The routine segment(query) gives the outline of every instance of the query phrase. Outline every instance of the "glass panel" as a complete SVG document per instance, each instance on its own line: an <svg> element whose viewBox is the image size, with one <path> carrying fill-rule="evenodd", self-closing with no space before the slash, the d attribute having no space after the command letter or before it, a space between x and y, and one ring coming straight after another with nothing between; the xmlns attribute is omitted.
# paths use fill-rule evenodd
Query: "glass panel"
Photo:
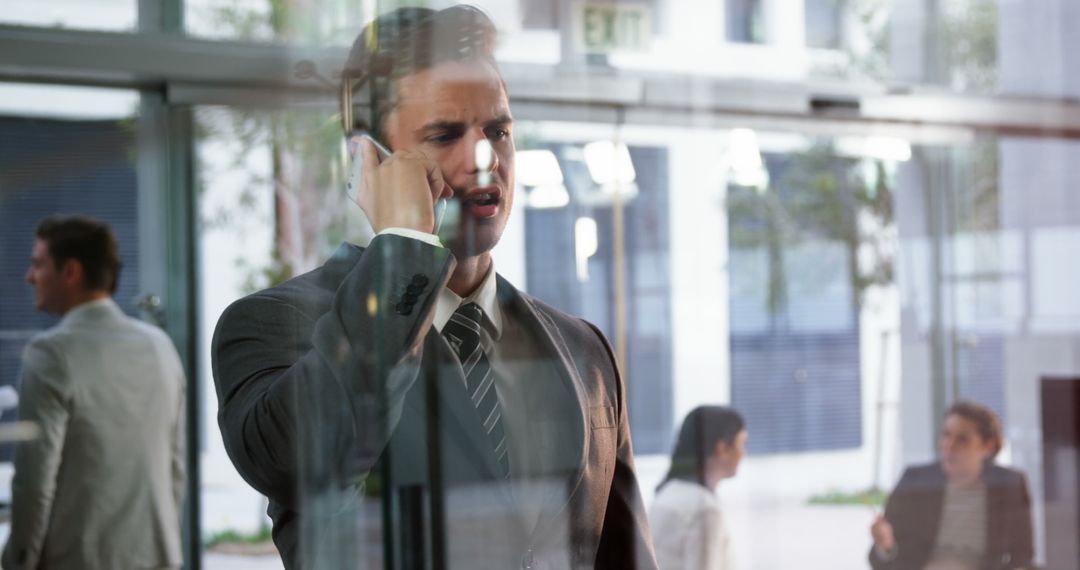
<svg viewBox="0 0 1080 570"><path fill-rule="evenodd" d="M5 0L0 15L0 23L57 28L114 31L134 31L137 27L137 0Z"/></svg>
<svg viewBox="0 0 1080 570"><path fill-rule="evenodd" d="M1076 304L1068 286L1077 274L1065 260L1076 250L1077 202L1067 190L1072 141L981 134L755 115L718 117L706 92L691 110L647 107L605 81L653 71L688 72L690 89L720 76L821 86L817 79L926 85L967 93L990 93L1023 83L1020 60L1036 57L1014 37L999 36L1006 7L989 2L801 2L797 17L781 2L744 4L642 3L632 10L580 12L594 23L575 23L559 5L506 4L491 8L500 63L538 63L537 73L604 70L581 80L591 105L565 106L557 96L526 93L513 99L515 148L495 158L516 163L515 208L491 253L504 283L496 301L526 346L492 375L534 381L500 396L510 408L535 384L555 388L520 406L540 419L504 428L552 464L536 478L513 469L542 469L511 446L508 485L468 470L502 467L485 448L488 425L456 406L486 399L486 392L469 383L462 336L442 335L451 318L428 288L444 265L409 231L378 237L343 189L352 167L329 93L322 107L263 109L201 107L197 113L203 351L214 356L221 418L204 456L204 530L265 538L264 491L287 558L310 554L333 566L404 566L444 555L455 568L478 556L525 562L535 555L560 568L575 556L595 563L601 544L587 538L604 525L576 493L581 465L600 472L605 518L631 526L635 505L615 504L609 472L628 468L613 451L625 427L634 438L635 480L630 491L652 515L654 543L665 564L687 504L721 513L726 526L704 540L744 568L865 567L873 543L868 531L884 506L899 537L911 523L896 515L912 482L898 485L906 467L924 464L939 491L967 482L956 452L938 448L950 404L977 401L1002 422L1004 445L996 464L1025 473L1032 503L1015 508L1016 560L1048 561L1056 540L1044 516L1052 516L1050 477L1068 478L1046 467L1036 380L1051 374L1076 375ZM406 161L403 150L423 148L423 183L456 173L476 168L477 146L462 146L459 116L475 100L430 101L411 112L454 115L406 128L409 105L436 90L402 88L431 70L405 67L372 92L360 88L353 121L399 154L390 159L369 148L368 160ZM325 16L344 4L315 4L302 18L291 3L236 5L249 12L204 17L234 27L207 36L335 45L348 45L369 5L351 7L342 21ZM722 404L738 410L745 425L687 458L671 458L694 409ZM508 513L532 525L550 515L556 530L542 536L491 522ZM476 83L476 69L441 65L457 88ZM461 208L491 213L500 195L490 188ZM1022 496L1023 485L979 460L974 470L1011 479L1010 497ZM642 555L643 536L603 555ZM650 40L635 44L624 32L638 17ZM1065 86L1046 83L1027 94L1058 96ZM388 173L383 181L402 193L417 188ZM438 202L431 199L432 212L411 208L432 230ZM497 140L503 123L492 118L481 136ZM528 541L550 538L557 546L543 553ZM208 560L234 564L217 546ZM607 384L617 362L624 384ZM588 320L601 336L558 311Z"/></svg>
<svg viewBox="0 0 1080 570"><path fill-rule="evenodd" d="M1079 13L1068 0L773 0L590 2L482 0L498 38L476 16L398 47L393 25L350 70L357 84L345 122L337 111L339 68L322 68L301 94L189 75L162 91L196 106L195 181L198 270L198 288L199 385L218 389L201 416L202 523L207 568L282 568L282 561L336 568L486 567L626 568L653 557L643 522L649 514L653 549L663 568L704 550L743 569L830 568L888 567L975 567L983 558L1017 566L1080 568L1077 416L1080 370L1078 272L1080 196L1073 188L1077 141L1039 136L1040 124L977 128L1034 96L1067 119L1080 92L1067 64ZM14 385L27 338L56 320L36 313L22 277L35 221L55 211L89 212L114 224L127 260L156 245L141 244L135 146L135 92L0 83L0 272L10 293L0 305L0 388ZM186 32L191 37L345 51L368 20L401 4L371 0L191 0L184 3ZM882 93L945 92L967 101L950 125L885 117L878 123L769 106L807 92ZM136 1L7 1L0 20L24 26L133 31ZM135 315L139 276L167 270L129 262L116 299ZM372 223L348 195L359 186L383 188L381 209L365 194ZM343 135L363 130L392 154L362 142L363 168ZM459 293L486 310L478 322L457 310ZM10 477L10 448L0 447L0 480ZM489 250L500 280L482 281ZM149 138L172 151L191 141ZM946 410L963 400L986 408Z"/></svg>
<svg viewBox="0 0 1080 570"><path fill-rule="evenodd" d="M314 1L222 0L189 0L184 3L186 32L192 35L205 38L267 42L293 42L301 44L350 46L357 32L374 12L377 2L373 0L318 0Z"/></svg>
<svg viewBox="0 0 1080 570"><path fill-rule="evenodd" d="M234 300L312 270L325 261L343 240L362 243L365 235L359 209L345 202L341 164L342 140L339 124L327 121L325 111L274 111L219 107L200 107L195 114L199 135L196 141L196 174L199 202L198 236L201 283L200 337L204 354L210 354L214 327L223 311ZM227 455L217 422L218 398L208 399L204 419L209 440L202 453L202 527L208 551L203 559L207 568L235 568L245 564L260 568L281 568L280 558L268 539L271 521L266 514L267 500L243 480ZM203 372L208 381L213 378L209 358Z"/></svg>
<svg viewBox="0 0 1080 570"><path fill-rule="evenodd" d="M1045 69L1056 70L1062 53L1049 37L1036 31L1041 18L1064 17L1062 3L1051 3L1034 11L1018 9L1018 3L983 0L940 2L933 0L801 0L793 4L782 0L733 0L704 4L682 0L634 3L646 25L637 41L614 45L607 57L582 57L588 19L580 4L525 0L518 2L479 2L503 33L498 50L500 61L543 63L588 61L621 70L679 71L714 76L785 82L824 80L883 85L933 86L961 92L1051 95L1060 94L1060 72L1020 81L1009 80L1040 62L1051 62ZM395 7L396 3L365 0L270 1L266 0L191 0L185 3L185 24L188 34L206 38L312 45L350 46L357 30L374 15ZM597 26L589 29L607 34L604 41L615 41L615 19L610 27ZM451 1L424 3L434 9L451 6ZM718 22L725 32L717 33Z"/></svg>
<svg viewBox="0 0 1080 570"><path fill-rule="evenodd" d="M138 198L136 183L136 147L134 122L138 99L134 91L0 83L0 244L0 285L6 293L0 301L0 390L4 390L0 414L5 443L0 444L0 502L3 506L0 540L6 542L9 533L13 446L7 439L18 416L16 409L23 350L27 342L35 335L57 324L59 317L36 308L35 289L25 281L35 240L35 228L44 217L59 213L78 213L93 216L110 224L117 237L123 267L115 294L115 300L128 315L143 316L137 306L142 290L140 284Z"/></svg>
<svg viewBox="0 0 1080 570"><path fill-rule="evenodd" d="M762 0L731 0L726 3L727 9L726 17L727 27L727 41L735 43L752 43L759 44L765 42L762 13Z"/></svg>

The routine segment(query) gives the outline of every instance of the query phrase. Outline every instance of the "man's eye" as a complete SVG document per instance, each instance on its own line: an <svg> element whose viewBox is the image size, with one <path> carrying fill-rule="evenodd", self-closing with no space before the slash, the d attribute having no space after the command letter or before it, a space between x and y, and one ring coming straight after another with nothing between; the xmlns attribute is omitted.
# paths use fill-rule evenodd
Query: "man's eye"
<svg viewBox="0 0 1080 570"><path fill-rule="evenodd" d="M450 143L457 139L457 133L446 132L444 133L438 133L428 137L427 141L433 144L440 145L445 145Z"/></svg>
<svg viewBox="0 0 1080 570"><path fill-rule="evenodd" d="M494 127L487 129L487 135L489 139L496 140L501 140L509 137L510 133L509 129L500 127Z"/></svg>

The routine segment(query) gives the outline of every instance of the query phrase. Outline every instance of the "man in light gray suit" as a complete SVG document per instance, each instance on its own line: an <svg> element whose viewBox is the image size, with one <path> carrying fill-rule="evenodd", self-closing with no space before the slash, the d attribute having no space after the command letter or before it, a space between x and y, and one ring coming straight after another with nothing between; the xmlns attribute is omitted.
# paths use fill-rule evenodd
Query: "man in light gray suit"
<svg viewBox="0 0 1080 570"><path fill-rule="evenodd" d="M182 561L180 518L185 477L185 379L178 355L169 338L161 330L126 316L111 298L121 268L115 237L107 225L89 218L53 216L40 222L26 280L34 287L36 309L63 316L58 325L34 337L25 348L20 389L19 418L36 423L39 434L34 440L19 445L15 451L11 535L1 557L6 570L56 569L105 570L180 568Z"/></svg>

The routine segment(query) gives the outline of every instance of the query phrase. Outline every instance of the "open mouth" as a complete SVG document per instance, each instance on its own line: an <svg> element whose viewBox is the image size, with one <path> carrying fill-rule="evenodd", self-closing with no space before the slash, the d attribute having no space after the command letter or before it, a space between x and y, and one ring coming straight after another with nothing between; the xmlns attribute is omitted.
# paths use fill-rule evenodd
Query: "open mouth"
<svg viewBox="0 0 1080 570"><path fill-rule="evenodd" d="M499 200L499 196L497 192L487 192L485 193L478 193L467 196L463 201L463 204L467 206L489 206L496 205Z"/></svg>
<svg viewBox="0 0 1080 570"><path fill-rule="evenodd" d="M490 191L474 191L462 197L461 202L462 212L476 219L482 219L494 217L498 211L501 198L501 190L495 188Z"/></svg>

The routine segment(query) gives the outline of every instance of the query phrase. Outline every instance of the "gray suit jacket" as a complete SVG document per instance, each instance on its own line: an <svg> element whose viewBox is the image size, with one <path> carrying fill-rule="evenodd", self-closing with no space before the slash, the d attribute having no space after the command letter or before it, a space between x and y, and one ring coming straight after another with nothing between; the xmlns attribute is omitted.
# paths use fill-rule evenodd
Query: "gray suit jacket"
<svg viewBox="0 0 1080 570"><path fill-rule="evenodd" d="M185 380L178 355L169 338L161 330L126 316L111 299L86 303L69 311L57 326L31 339L25 350L21 377L19 418L35 422L41 430L38 439L18 445L15 451L11 535L2 555L5 570L46 569L115 570L170 567L182 564L180 517L185 478Z"/></svg>
<svg viewBox="0 0 1080 570"><path fill-rule="evenodd" d="M497 475L496 465L451 347L431 325L436 296L451 274L455 262L447 250L400 236L380 235L366 249L344 244L324 267L236 302L221 316L213 343L213 366L220 404L219 421L229 455L246 480L269 498L275 540L287 569L355 567L358 558L376 564L385 552L378 543L386 538L397 565L421 548L443 548L447 568L606 568L622 570L656 567L634 470L624 387L605 339L592 325L547 306L498 280L498 296L505 314L526 325L559 387L523 382L540 409L554 410L536 426L558 422L575 435L559 443L559 461L548 464L550 471L533 475L552 486L551 501L534 526L521 524L509 484ZM572 394L568 402L552 402L552 394Z"/></svg>

